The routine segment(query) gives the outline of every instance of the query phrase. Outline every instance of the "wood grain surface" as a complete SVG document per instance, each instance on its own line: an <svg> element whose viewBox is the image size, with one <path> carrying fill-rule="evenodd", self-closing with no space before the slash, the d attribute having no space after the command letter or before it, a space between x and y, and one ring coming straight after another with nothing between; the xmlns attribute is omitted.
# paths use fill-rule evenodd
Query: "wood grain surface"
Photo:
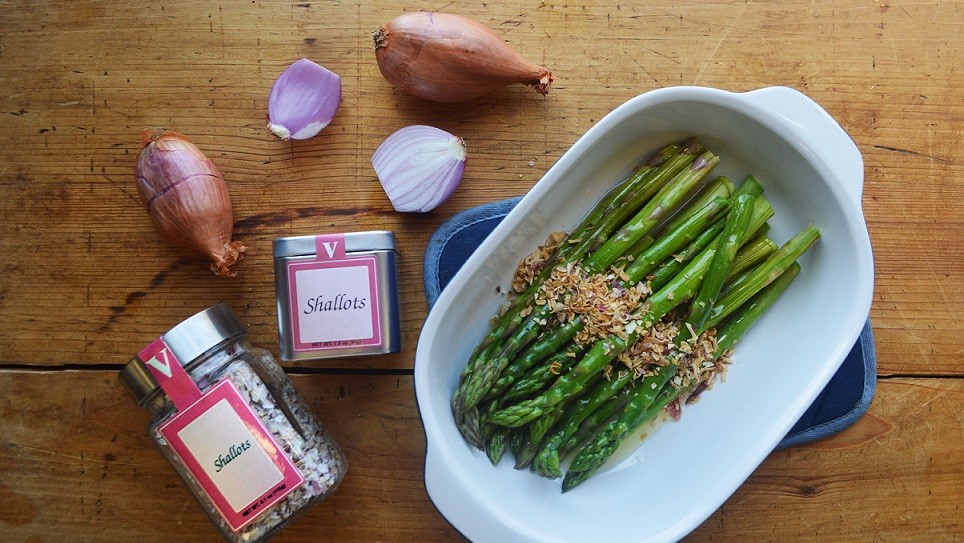
<svg viewBox="0 0 964 543"><path fill-rule="evenodd" d="M189 314L222 300L234 305L250 328L252 343L278 353L270 243L279 236L373 229L392 229L399 239L403 350L396 355L286 366L299 388L349 452L352 473L333 498L286 530L278 541L459 541L462 536L435 511L422 486L424 439L412 388L415 345L427 310L422 289L422 254L434 229L458 211L526 192L580 135L621 102L651 89L698 84L737 92L783 84L804 92L827 110L856 141L865 162L863 205L875 255L875 294L871 313L878 358L879 390L868 415L834 439L773 453L732 498L687 539L694 541L950 541L964 539L964 422L961 417L964 364L964 57L964 2L890 2L877 0L721 2L516 1L512 2L276 2L263 0L139 2L0 1L0 537L5 541L216 541L218 537L142 432L148 416L128 401L115 381L116 372L139 348ZM516 85L466 104L438 105L399 93L379 74L372 49L371 32L401 13L425 9L460 13L488 24L526 57L553 70L556 80L547 98ZM158 239L137 198L132 171L142 129L160 126L186 133L221 168L234 201L235 235L250 246L250 256L233 281L212 276L203 260ZM394 213L370 166L370 155L387 134L414 123L434 125L464 137L470 152L464 181L450 200L428 215ZM344 95L338 115L319 137L284 143L265 130L267 93L280 71L305 56L341 75Z"/></svg>

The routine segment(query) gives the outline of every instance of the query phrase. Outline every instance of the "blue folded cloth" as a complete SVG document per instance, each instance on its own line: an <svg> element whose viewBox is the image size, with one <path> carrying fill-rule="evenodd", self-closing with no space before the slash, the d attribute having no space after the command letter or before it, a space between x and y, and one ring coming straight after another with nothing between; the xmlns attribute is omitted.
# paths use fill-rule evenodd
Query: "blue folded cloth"
<svg viewBox="0 0 964 543"><path fill-rule="evenodd" d="M859 339L838 370L812 404L777 447L780 448L801 445L833 435L852 425L867 411L875 391L876 381L876 356L871 325L868 319ZM478 246L512 209L522 197L517 197L482 205L457 214L441 226L430 239L424 255L424 290L430 308L444 288Z"/></svg>

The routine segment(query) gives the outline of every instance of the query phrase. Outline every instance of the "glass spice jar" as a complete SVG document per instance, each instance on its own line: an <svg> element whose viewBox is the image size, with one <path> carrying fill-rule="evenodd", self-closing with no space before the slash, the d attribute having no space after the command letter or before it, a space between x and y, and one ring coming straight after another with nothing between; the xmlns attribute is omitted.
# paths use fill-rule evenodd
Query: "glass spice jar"
<svg viewBox="0 0 964 543"><path fill-rule="evenodd" d="M215 526L229 542L262 542L276 534L296 518L334 492L347 471L347 459L327 430L319 424L270 353L249 344L246 329L229 305L220 304L193 315L150 344L123 368L118 377L140 406L153 414L147 432L190 490Z"/></svg>

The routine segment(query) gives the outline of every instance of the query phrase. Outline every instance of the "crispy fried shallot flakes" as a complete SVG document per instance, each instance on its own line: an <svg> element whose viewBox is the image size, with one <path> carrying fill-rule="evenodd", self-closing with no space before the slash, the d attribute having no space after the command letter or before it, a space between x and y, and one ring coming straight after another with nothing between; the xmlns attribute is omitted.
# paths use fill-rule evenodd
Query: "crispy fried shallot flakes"
<svg viewBox="0 0 964 543"><path fill-rule="evenodd" d="M629 278L622 268L614 268L606 273L587 275L578 263L568 263L554 268L541 286L536 298L536 304L547 306L558 321L563 324L579 316L583 326L574 339L577 344L587 344L612 335L626 340L636 325L633 314L650 293L648 285L643 282L628 286Z"/></svg>
<svg viewBox="0 0 964 543"><path fill-rule="evenodd" d="M538 276L557 249L564 243L567 235L563 232L552 232L544 244L540 246L534 251L523 259L520 263L515 273L512 283L512 287L515 292L520 293L530 286L535 278Z"/></svg>

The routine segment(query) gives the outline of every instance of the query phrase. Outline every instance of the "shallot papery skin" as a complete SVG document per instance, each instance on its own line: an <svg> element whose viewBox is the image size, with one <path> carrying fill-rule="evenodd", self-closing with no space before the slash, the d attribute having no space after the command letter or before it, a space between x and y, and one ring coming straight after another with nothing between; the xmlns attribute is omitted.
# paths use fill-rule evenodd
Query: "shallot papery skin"
<svg viewBox="0 0 964 543"><path fill-rule="evenodd" d="M426 12L413 12L397 17L374 34L375 52L380 71L386 79L399 89L424 99L445 103L462 102L475 99L510 84L521 83L531 85L542 94L547 94L553 78L549 71L526 60L490 28L472 19L458 15Z"/></svg>
<svg viewBox="0 0 964 543"><path fill-rule="evenodd" d="M246 248L242 243L233 241L232 203L222 176L215 164L204 155L187 137L177 132L160 130L145 130L142 134L142 147L136 159L135 178L140 199L158 232L172 242L195 250L211 259L211 271L220 276L236 276L234 267L243 260Z"/></svg>
<svg viewBox="0 0 964 543"><path fill-rule="evenodd" d="M424 125L414 125L400 129L385 139L372 156L372 165L395 210L401 212L428 212L448 199L458 186L464 173L466 158L466 149L463 139L437 128Z"/></svg>
<svg viewBox="0 0 964 543"><path fill-rule="evenodd" d="M342 87L340 77L333 72L307 59L303 58L290 65L278 78L273 85L268 97L269 130L283 140L301 140L313 137L330 124L340 105Z"/></svg>

